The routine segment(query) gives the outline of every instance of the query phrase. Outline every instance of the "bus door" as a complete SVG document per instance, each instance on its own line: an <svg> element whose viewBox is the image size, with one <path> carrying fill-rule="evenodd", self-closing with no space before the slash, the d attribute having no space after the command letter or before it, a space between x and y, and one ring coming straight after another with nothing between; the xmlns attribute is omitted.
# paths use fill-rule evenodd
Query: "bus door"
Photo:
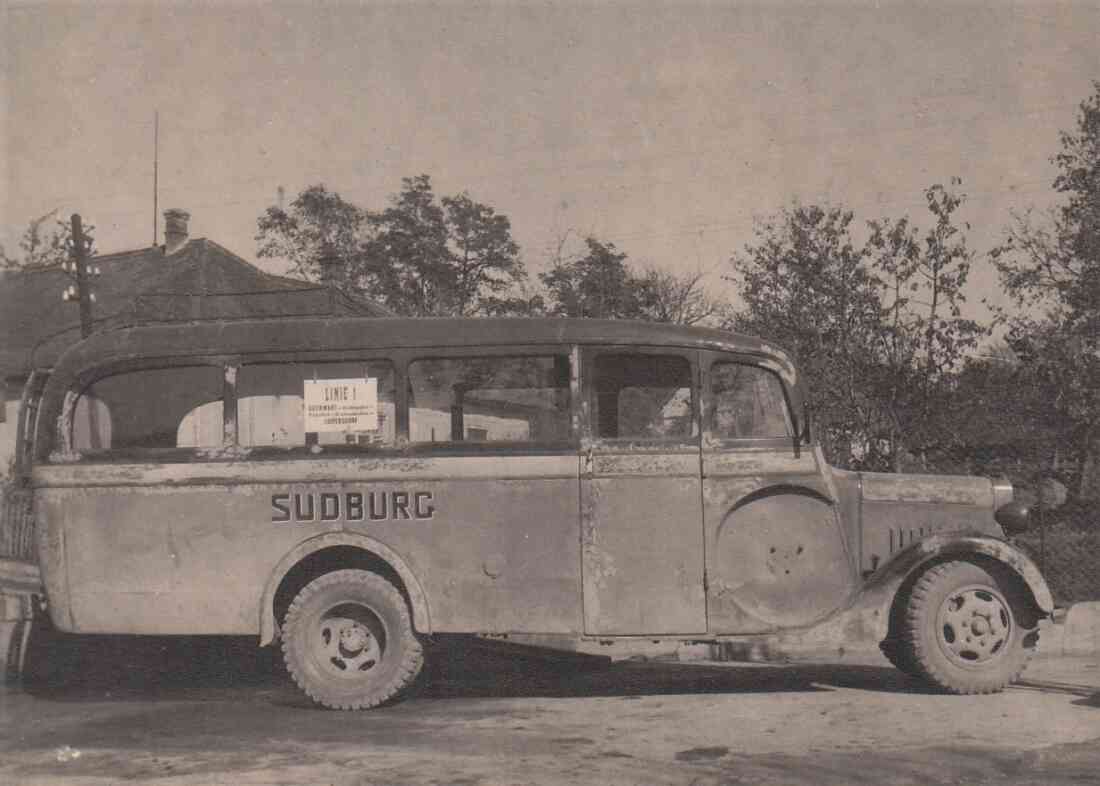
<svg viewBox="0 0 1100 786"><path fill-rule="evenodd" d="M702 633L706 628L698 418L692 382L695 352L661 349L593 348L584 350L582 389L588 415L581 459L581 542L585 633L595 635L670 635Z"/></svg>
<svg viewBox="0 0 1100 786"><path fill-rule="evenodd" d="M433 501L433 515L415 527L364 529L424 568L417 574L431 603L433 626L437 632L528 633L577 634L581 628L579 558L576 525L579 504L577 445L572 424L571 369L566 348L512 347L413 358L408 367L408 423L410 457L395 481L411 477Z"/></svg>
<svg viewBox="0 0 1100 786"><path fill-rule="evenodd" d="M797 443L788 392L777 370L758 358L739 358L707 352L702 353L703 442L702 454L708 588L706 592L710 634L755 633L810 624L837 608L853 590L855 578L820 452Z"/></svg>

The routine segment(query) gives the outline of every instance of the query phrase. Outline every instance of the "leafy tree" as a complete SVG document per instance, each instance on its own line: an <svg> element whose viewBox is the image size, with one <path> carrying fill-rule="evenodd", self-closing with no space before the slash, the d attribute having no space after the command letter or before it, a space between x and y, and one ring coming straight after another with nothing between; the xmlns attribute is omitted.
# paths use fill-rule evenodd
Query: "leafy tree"
<svg viewBox="0 0 1100 786"><path fill-rule="evenodd" d="M626 263L627 254L618 250L613 243L604 243L593 237L586 237L587 254L572 261L558 260L549 272L540 274L540 278L547 291L550 304L549 313L555 316L593 318L640 319L644 317L643 284Z"/></svg>
<svg viewBox="0 0 1100 786"><path fill-rule="evenodd" d="M813 396L810 405L831 459L840 466L851 466L872 444L887 418L866 382L875 368L884 308L879 297L879 280L870 269L868 249L858 246L851 235L852 213L841 208L795 205L757 223L755 240L731 260L733 272L728 278L738 286L744 307L733 315L727 325L734 330L764 336L791 351L799 361Z"/></svg>
<svg viewBox="0 0 1100 786"><path fill-rule="evenodd" d="M278 258L290 261L292 274L307 280L316 280L322 277L322 261L326 256L333 255L342 261L338 277L345 284L354 282L353 265L360 259L362 246L368 236L370 228L367 212L330 191L324 185L316 184L308 187L298 195L287 210L279 206L271 206L258 218L257 253L258 258Z"/></svg>
<svg viewBox="0 0 1100 786"><path fill-rule="evenodd" d="M1100 84L1094 81L1094 94L1080 104L1076 132L1061 132L1062 151L1051 159L1060 171L1053 183L1054 188L1065 200L1047 216L1041 217L1029 211L1017 216L1003 244L993 251L993 257L1007 292L1024 311L1023 320L1035 317L1062 320L1096 334L1100 312Z"/></svg>
<svg viewBox="0 0 1100 786"><path fill-rule="evenodd" d="M758 224L756 240L732 260L735 281L745 306L729 320L734 329L766 336L793 351L809 381L812 408L831 459L839 465L898 471L911 455L927 470L949 451L959 432L953 409L946 405L964 356L985 332L978 324L960 315L971 258L962 229L954 225L953 214L965 199L954 190L960 183L953 179L950 189L936 184L924 192L935 224L924 233L908 218L869 221L870 238L862 245L853 238L854 215L843 208L795 205Z"/></svg>
<svg viewBox="0 0 1100 786"><path fill-rule="evenodd" d="M455 274L451 312L460 315L500 312L509 301L501 297L524 279L525 273L519 254L519 247L512 238L510 222L507 217L496 213L491 207L474 201L465 192L457 196L443 198L442 202Z"/></svg>
<svg viewBox="0 0 1100 786"><path fill-rule="evenodd" d="M1019 467L1033 465L1036 451L1044 452L1052 443L1048 440L1052 435L1041 421L1033 415L1042 394L1011 348L1002 342L985 347L981 355L969 356L954 376L953 383L944 403L954 414L959 438L945 450L947 459L954 462L953 469L959 472L991 476L1018 476Z"/></svg>
<svg viewBox="0 0 1100 786"><path fill-rule="evenodd" d="M946 404L955 375L966 355L988 331L961 313L972 257L961 229L954 224L953 215L966 199L955 190L962 182L953 177L949 189L937 183L924 191L927 205L936 222L924 235L907 217L898 220L884 219L870 222L873 266L879 278L885 317L879 344L881 355L877 377L878 393L892 419L888 440L891 469L900 469L902 434L909 450L918 452L926 468L930 450L942 450L960 433Z"/></svg>
<svg viewBox="0 0 1100 786"><path fill-rule="evenodd" d="M513 295L511 290L522 283L526 274L507 217L463 194L437 199L427 174L404 179L401 191L390 199L389 206L377 212L361 208L319 184L309 187L298 196L287 210L272 206L258 219L258 256L288 259L295 274L307 279L321 278L323 258L337 259L337 282L378 300L397 313L411 316L497 314L532 308L531 299Z"/></svg>
<svg viewBox="0 0 1100 786"><path fill-rule="evenodd" d="M998 318L1030 379L1042 389L1045 406L1039 414L1058 435L1057 446L1046 459L1048 471L1062 474L1073 501L1084 496L1085 468L1100 456L1100 239L1100 82L1093 82L1094 92L1080 104L1075 131L1060 134L1061 151L1051 159L1059 171L1052 186L1064 199L1055 209L1042 218L1029 211L1017 216L1002 245L991 254L1005 288L1018 310L1015 314L1001 308Z"/></svg>
<svg viewBox="0 0 1100 786"><path fill-rule="evenodd" d="M682 275L654 268L638 271L629 263L627 255L610 242L604 242L590 236L585 239L587 253L572 259L563 259L564 236L560 243L551 269L538 277L546 291L547 312L554 316L593 318L635 319L689 325L697 324L711 319L723 312L724 304L710 295L703 286L701 273Z"/></svg>
<svg viewBox="0 0 1100 786"><path fill-rule="evenodd" d="M378 213L368 214L372 234L364 245L362 265L358 270L376 296L397 313L413 316L445 315L460 298L457 293L459 274L448 247L448 229L444 210L437 202L428 176L422 175L414 178L404 178L402 191L391 199L391 206Z"/></svg>

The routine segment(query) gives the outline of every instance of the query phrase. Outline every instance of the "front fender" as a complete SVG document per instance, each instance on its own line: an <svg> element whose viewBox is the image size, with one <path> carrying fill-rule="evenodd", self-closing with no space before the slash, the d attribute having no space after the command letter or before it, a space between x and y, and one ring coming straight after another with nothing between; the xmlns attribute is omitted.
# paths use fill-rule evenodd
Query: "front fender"
<svg viewBox="0 0 1100 786"><path fill-rule="evenodd" d="M899 581L912 574L931 561L944 557L963 557L978 554L994 559L1014 572L1026 586L1037 609L1045 614L1050 614L1054 609L1053 597L1047 584L1034 562L1023 552L1011 544L999 539L983 535L959 533L944 533L931 536L916 542L899 553L871 576L864 592Z"/></svg>
<svg viewBox="0 0 1100 786"><path fill-rule="evenodd" d="M408 593L415 630L429 635L432 629L426 594L415 575L401 556L384 544L367 536L342 531L318 535L302 542L286 554L271 573L265 586L260 608L260 646L265 646L275 641L276 625L273 606L276 592L283 579L294 566L313 553L334 546L352 546L371 553L389 564L400 577Z"/></svg>

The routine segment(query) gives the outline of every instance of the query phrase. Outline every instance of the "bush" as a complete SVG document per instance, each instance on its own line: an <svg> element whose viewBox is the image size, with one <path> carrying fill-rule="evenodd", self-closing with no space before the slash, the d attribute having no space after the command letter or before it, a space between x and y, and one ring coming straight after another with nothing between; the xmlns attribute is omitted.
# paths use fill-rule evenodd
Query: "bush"
<svg viewBox="0 0 1100 786"><path fill-rule="evenodd" d="M1016 542L1036 561L1048 583L1058 605L1100 599L1100 528L1094 523L1090 526L1082 526L1081 518L1076 516L1063 519L1052 526L1047 526L1016 538Z"/></svg>

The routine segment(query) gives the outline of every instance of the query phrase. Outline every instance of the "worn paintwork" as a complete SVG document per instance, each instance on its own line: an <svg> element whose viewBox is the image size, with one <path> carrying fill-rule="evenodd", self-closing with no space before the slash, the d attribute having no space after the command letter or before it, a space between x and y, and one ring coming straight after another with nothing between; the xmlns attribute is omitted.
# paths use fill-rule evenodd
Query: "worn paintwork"
<svg viewBox="0 0 1100 786"><path fill-rule="evenodd" d="M993 510L993 482L987 478L963 476L871 473L866 472L862 474L863 498L866 502L958 504Z"/></svg>
<svg viewBox="0 0 1100 786"><path fill-rule="evenodd" d="M619 454L597 446L590 471L582 476L582 509L581 514L585 632L592 635L667 634L705 633L706 612L703 588L703 537L701 525L699 464L698 450Z"/></svg>
<svg viewBox="0 0 1100 786"><path fill-rule="evenodd" d="M571 451L566 455L517 457L455 456L425 459L211 462L174 465L67 465L39 467L36 474L43 531L57 533L67 546L60 575L66 575L71 585L71 618L57 621L67 631L125 633L211 633L258 633L266 607L264 588L285 564L285 555L301 551L304 541L320 547L319 536L341 533L369 538L399 557L423 588L426 619L436 632L479 630L580 632L577 455ZM393 494L405 495L407 509L389 510L386 519L355 521L342 509L326 522L319 500L345 499L347 494L376 495L392 508ZM272 495L287 495L314 519L279 522ZM430 495L431 516L417 517L416 495ZM128 570L117 570L121 554Z"/></svg>
<svg viewBox="0 0 1100 786"><path fill-rule="evenodd" d="M38 563L45 593L49 604L49 613L55 625L62 630L73 630L71 603L72 595L70 591L66 561L66 546L64 538L64 528L57 526L50 526L40 499L42 495L35 495L40 498L36 506L36 539Z"/></svg>
<svg viewBox="0 0 1100 786"><path fill-rule="evenodd" d="M63 630L82 632L256 634L266 644L279 634L273 603L283 581L301 561L326 548L351 546L388 564L403 584L419 632L527 633L607 640L632 636L731 641L885 636L890 604L905 578L935 559L976 554L997 560L1019 574L1043 613L1051 609L1050 593L1032 562L1003 540L992 515L1006 493L986 479L849 473L827 467L818 445L794 438L724 440L707 431L707 385L697 384L691 436L668 442L595 439L585 384L584 359L603 347L637 347L690 359L693 380L704 382L710 362L729 358L770 368L782 378L795 434L803 397L795 370L784 354L762 341L717 331L589 320L376 320L355 318L251 321L127 328L93 336L62 357L43 394L30 479L37 500L39 558L54 622ZM92 460L71 449L68 426L80 387L103 373L156 364L205 362L223 366L227 401L235 396L236 366L243 359L339 358L351 352L390 356L396 369L398 402L404 400L404 362L427 353L513 352L550 347L571 358L570 444L527 450L487 445L440 452L407 443L408 420L398 407L396 447L357 456L254 455L236 444L235 407L225 407L223 445L162 462L124 456Z"/></svg>
<svg viewBox="0 0 1100 786"><path fill-rule="evenodd" d="M861 473L862 501L860 515L862 523L861 571L873 571L907 547L939 533L962 532L980 532L997 536L1003 535L993 516L997 501L992 480L977 477L913 475L892 476L878 473Z"/></svg>
<svg viewBox="0 0 1100 786"><path fill-rule="evenodd" d="M803 451L796 457L790 444L780 443L765 447L748 446L723 450L703 449L705 526L707 554L709 632L716 634L759 633L794 626L803 626L826 616L847 601L857 586L854 563L838 519L836 501L813 451Z"/></svg>

